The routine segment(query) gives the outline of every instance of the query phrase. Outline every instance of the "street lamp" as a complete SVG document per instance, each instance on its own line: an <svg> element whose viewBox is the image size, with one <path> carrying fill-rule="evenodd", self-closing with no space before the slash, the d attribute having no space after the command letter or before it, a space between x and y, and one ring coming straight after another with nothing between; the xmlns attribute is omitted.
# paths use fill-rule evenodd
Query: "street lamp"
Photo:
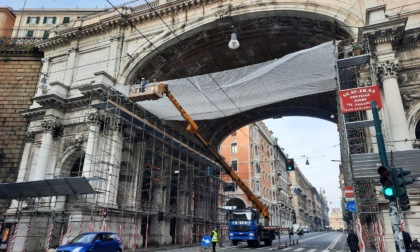
<svg viewBox="0 0 420 252"><path fill-rule="evenodd" d="M234 50L240 47L240 44L238 40L237 39L237 34L234 32L232 32L231 36L231 40L229 42L228 47L233 50Z"/></svg>

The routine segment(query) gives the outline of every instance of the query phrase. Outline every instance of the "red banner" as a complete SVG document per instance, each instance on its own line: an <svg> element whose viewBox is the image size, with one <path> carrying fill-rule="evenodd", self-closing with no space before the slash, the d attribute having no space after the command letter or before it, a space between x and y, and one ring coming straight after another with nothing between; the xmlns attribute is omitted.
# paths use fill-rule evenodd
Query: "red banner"
<svg viewBox="0 0 420 252"><path fill-rule="evenodd" d="M371 101L376 101L378 108L382 108L382 105L380 95L379 86L369 86L365 87L343 90L339 90L339 96L341 108L341 112L344 113L360 111L367 110L371 109Z"/></svg>

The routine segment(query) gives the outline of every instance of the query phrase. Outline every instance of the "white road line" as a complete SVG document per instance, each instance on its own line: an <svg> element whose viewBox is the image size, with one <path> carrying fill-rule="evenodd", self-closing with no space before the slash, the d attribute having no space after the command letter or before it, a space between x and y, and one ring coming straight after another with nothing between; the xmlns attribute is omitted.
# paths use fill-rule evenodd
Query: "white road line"
<svg viewBox="0 0 420 252"><path fill-rule="evenodd" d="M303 248L299 248L297 249L293 250L295 251L300 251L305 249Z"/></svg>
<svg viewBox="0 0 420 252"><path fill-rule="evenodd" d="M317 250L315 249L311 249L306 252L313 252Z"/></svg>
<svg viewBox="0 0 420 252"><path fill-rule="evenodd" d="M282 250L288 250L292 249L292 247L289 247L281 249Z"/></svg>
<svg viewBox="0 0 420 252"><path fill-rule="evenodd" d="M329 252L329 250L325 249L327 250L322 250L322 252Z"/></svg>
<svg viewBox="0 0 420 252"><path fill-rule="evenodd" d="M333 249L339 240L341 239L342 233L340 233L337 237L327 248L327 250L329 249Z"/></svg>

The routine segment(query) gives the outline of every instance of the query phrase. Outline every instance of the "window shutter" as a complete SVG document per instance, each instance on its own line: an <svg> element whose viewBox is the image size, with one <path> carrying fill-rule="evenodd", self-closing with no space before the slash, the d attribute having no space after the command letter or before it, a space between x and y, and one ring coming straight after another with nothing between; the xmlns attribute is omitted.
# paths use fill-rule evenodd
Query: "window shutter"
<svg viewBox="0 0 420 252"><path fill-rule="evenodd" d="M43 36L44 39L47 39L49 35L49 31L47 30L45 30Z"/></svg>
<svg viewBox="0 0 420 252"><path fill-rule="evenodd" d="M70 19L70 17L64 17L63 22L63 24L69 23Z"/></svg>
<svg viewBox="0 0 420 252"><path fill-rule="evenodd" d="M43 24L46 24L47 20L47 17L44 17L43 22Z"/></svg>
<svg viewBox="0 0 420 252"><path fill-rule="evenodd" d="M29 24L31 19L32 18L28 16L27 19L26 25L27 24Z"/></svg>
<svg viewBox="0 0 420 252"><path fill-rule="evenodd" d="M57 23L56 22L56 17L53 17L53 24Z"/></svg>
<svg viewBox="0 0 420 252"><path fill-rule="evenodd" d="M36 17L36 24L39 24L40 18L41 17Z"/></svg>

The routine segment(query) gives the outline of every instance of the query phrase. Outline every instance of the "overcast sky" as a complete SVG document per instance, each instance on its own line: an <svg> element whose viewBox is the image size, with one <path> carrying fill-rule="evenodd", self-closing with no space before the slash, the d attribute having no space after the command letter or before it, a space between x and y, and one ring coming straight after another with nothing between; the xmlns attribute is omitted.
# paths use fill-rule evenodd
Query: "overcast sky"
<svg viewBox="0 0 420 252"><path fill-rule="evenodd" d="M330 160L340 160L339 143L339 138L336 125L330 122L306 117L288 117L286 118L271 120L266 120L265 122L269 129L273 131L275 136L279 139L278 144L284 148L289 157L293 158L309 181L318 189L321 188L325 190L328 202L330 203L330 209L334 207L340 207L340 193L338 179L339 172L338 167L339 163ZM102 9L111 7L106 0L26 0L25 8L97 8ZM25 0L0 0L0 6L8 6L18 10L24 7ZM145 4L144 0L135 1L123 0L109 0L114 6L130 2L130 5L136 5ZM307 156L310 164L305 166L306 161Z"/></svg>
<svg viewBox="0 0 420 252"><path fill-rule="evenodd" d="M264 121L268 128L273 131L274 136L278 138L278 143L280 147L284 148L284 152L295 161L304 175L318 191L322 188L326 193L330 208L340 208L340 202L341 192L339 188L339 164L340 156L339 137L336 124L324 120L306 117L285 117L280 119L270 119ZM309 165L305 165L308 158Z"/></svg>

